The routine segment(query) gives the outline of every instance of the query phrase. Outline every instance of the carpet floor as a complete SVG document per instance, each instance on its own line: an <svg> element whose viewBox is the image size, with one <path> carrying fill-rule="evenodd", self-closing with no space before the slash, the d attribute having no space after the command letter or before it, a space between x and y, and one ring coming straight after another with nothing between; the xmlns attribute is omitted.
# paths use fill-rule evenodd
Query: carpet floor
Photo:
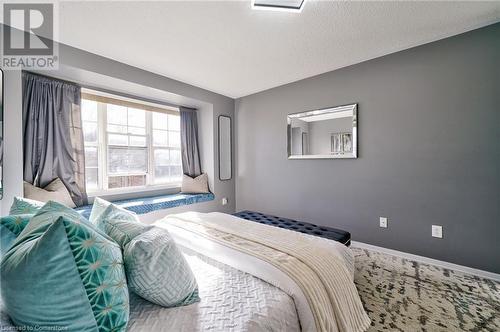
<svg viewBox="0 0 500 332"><path fill-rule="evenodd" d="M355 282L366 310L372 320L372 325L368 331L402 331L406 332L423 331L500 331L500 283L455 271L377 252L358 248L353 248L356 260Z"/></svg>

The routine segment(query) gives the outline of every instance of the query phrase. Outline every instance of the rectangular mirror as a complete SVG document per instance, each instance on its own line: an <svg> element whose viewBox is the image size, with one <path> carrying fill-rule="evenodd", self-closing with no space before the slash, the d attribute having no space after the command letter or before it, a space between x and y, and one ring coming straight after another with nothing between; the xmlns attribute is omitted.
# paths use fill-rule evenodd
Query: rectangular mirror
<svg viewBox="0 0 500 332"><path fill-rule="evenodd" d="M219 154L219 180L230 180L232 177L232 150L231 139L232 135L231 128L231 118L227 116L221 116L217 119L219 120L218 127Z"/></svg>
<svg viewBox="0 0 500 332"><path fill-rule="evenodd" d="M324 159L347 158L357 158L357 104L342 106L291 114L287 115L288 159Z"/></svg>
<svg viewBox="0 0 500 332"><path fill-rule="evenodd" d="M3 73L1 69L0 70L0 200L3 196L3 144L3 130L4 132L3 119L4 112L3 107Z"/></svg>

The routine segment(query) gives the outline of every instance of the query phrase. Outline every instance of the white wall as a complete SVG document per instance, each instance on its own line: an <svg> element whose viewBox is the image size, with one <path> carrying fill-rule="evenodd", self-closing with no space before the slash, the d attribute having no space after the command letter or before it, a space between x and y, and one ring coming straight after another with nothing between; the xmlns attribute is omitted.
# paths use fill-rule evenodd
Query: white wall
<svg viewBox="0 0 500 332"><path fill-rule="evenodd" d="M213 105L209 105L198 111L198 134L200 153L200 157L202 169L203 172L209 174L209 188L214 188L215 184L215 179L218 175L215 169L214 144L215 129L213 123Z"/></svg>
<svg viewBox="0 0 500 332"><path fill-rule="evenodd" d="M23 189L23 173L22 124L22 104L21 71L4 71L4 134L3 183L4 187L2 200L0 202L0 214L3 215L7 214L12 203L14 196L21 196Z"/></svg>

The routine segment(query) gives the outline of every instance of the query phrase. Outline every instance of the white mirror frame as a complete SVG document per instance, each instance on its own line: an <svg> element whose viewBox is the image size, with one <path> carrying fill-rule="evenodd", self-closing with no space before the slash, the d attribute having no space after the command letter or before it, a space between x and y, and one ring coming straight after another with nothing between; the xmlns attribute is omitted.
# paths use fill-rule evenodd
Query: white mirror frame
<svg viewBox="0 0 500 332"><path fill-rule="evenodd" d="M357 140L358 142L357 133L357 104L350 104L348 105L341 106L296 113L290 114L287 115L287 153L288 159L353 159L357 158ZM291 155L291 149L292 131L291 122L293 118L298 118L308 116L320 115L330 113L344 112L346 111L352 111L352 152L343 154L331 154L309 155Z"/></svg>
<svg viewBox="0 0 500 332"><path fill-rule="evenodd" d="M231 117L222 115L220 115L218 119L218 137L219 159L219 180L224 181L232 179L232 124Z"/></svg>

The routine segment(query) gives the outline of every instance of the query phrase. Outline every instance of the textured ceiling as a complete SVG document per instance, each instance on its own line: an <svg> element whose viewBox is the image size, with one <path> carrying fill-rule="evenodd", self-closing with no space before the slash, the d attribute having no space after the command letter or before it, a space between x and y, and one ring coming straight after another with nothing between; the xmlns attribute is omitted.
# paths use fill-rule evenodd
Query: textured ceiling
<svg viewBox="0 0 500 332"><path fill-rule="evenodd" d="M225 95L236 98L387 54L474 29L500 20L500 2L353 2L307 1L301 13L253 10L249 1L203 2L169 1L161 2L93 2L77 1L61 2L59 6L60 18L59 40L67 44L144 69Z"/></svg>

